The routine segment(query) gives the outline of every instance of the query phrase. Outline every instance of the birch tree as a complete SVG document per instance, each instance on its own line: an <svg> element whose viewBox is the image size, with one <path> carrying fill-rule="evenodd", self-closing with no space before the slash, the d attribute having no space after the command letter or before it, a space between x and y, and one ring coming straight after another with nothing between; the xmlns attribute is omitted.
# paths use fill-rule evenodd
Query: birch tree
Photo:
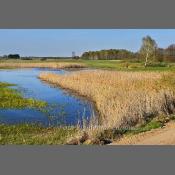
<svg viewBox="0 0 175 175"><path fill-rule="evenodd" d="M156 41L155 43L155 39L154 41L150 36L147 36L143 38L142 41L142 45L140 49L140 54L144 57L145 61L144 65L146 68L148 61L149 60L150 60L154 58L156 52L157 46Z"/></svg>

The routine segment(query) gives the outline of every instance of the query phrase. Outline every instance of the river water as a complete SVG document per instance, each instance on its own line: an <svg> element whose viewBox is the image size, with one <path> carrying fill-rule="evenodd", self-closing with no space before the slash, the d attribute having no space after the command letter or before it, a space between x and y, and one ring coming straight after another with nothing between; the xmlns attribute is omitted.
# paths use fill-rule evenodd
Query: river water
<svg viewBox="0 0 175 175"><path fill-rule="evenodd" d="M92 103L80 97L78 97L61 89L61 88L53 86L44 82L37 78L40 73L44 71L47 71L58 74L62 74L71 73L71 72L63 70L58 70L38 68L33 68L31 69L8 69L0 70L0 82L6 82L15 84L18 86L11 87L20 91L24 97L29 98L34 98L40 100L46 101L48 104L48 106L42 110L36 109L27 108L23 109L0 109L0 122L3 123L10 124L25 123L23 122L30 123L39 123L45 126L56 125L75 125L84 118L84 119L89 120L93 113Z"/></svg>

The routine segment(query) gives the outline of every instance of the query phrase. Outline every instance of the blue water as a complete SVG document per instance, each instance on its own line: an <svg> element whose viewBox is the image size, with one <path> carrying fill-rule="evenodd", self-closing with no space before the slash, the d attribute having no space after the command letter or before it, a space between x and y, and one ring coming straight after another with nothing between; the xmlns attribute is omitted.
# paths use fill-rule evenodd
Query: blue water
<svg viewBox="0 0 175 175"><path fill-rule="evenodd" d="M46 126L51 125L74 125L83 118L89 119L92 116L93 110L92 104L88 101L82 98L73 95L60 88L50 85L44 82L37 78L37 77L41 72L46 71L52 72L57 74L61 74L72 73L67 71L62 70L44 69L35 68L31 69L18 69L4 70L0 70L0 81L5 82L12 83L18 85L13 87L21 92L24 97L29 98L34 98L40 100L46 101L49 105L43 110L27 108L23 109L0 109L0 122L10 124L25 123L23 122L30 123L38 123L42 124Z"/></svg>

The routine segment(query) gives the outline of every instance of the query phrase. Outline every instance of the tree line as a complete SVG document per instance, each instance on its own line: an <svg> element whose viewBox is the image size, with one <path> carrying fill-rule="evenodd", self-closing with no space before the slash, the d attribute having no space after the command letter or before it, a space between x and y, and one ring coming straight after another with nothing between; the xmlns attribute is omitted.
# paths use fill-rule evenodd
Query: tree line
<svg viewBox="0 0 175 175"><path fill-rule="evenodd" d="M20 59L20 55L18 54L11 54L7 55L3 55L2 58L5 58L8 59L6 58L11 59Z"/></svg>
<svg viewBox="0 0 175 175"><path fill-rule="evenodd" d="M147 63L151 61L174 61L175 63L175 44L172 44L166 48L159 48L158 45L155 40L150 37L151 36L147 36L142 38L142 44L139 50L140 51L135 52L129 51L131 50L121 49L112 49L96 51L92 51L84 52L81 56L80 58L84 59L95 60L120 60L129 59L144 60L145 62L145 67Z"/></svg>
<svg viewBox="0 0 175 175"><path fill-rule="evenodd" d="M134 58L136 57L136 53L129 51L125 49L108 49L110 50L106 50L94 51L84 52L81 57L83 59L97 60L104 59L106 60L115 59L113 60L118 59L129 59Z"/></svg>

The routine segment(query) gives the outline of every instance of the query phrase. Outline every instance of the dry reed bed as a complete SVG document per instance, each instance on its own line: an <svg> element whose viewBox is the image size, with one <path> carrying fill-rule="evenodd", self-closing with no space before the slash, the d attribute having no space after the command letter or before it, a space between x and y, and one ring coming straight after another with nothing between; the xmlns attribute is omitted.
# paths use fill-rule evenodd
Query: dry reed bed
<svg viewBox="0 0 175 175"><path fill-rule="evenodd" d="M101 120L102 126L109 128L117 128L134 126L137 124L141 124L146 121L148 118L156 116L160 114L166 114L173 113L175 109L175 95L174 90L167 85L162 83L162 77L165 77L167 73L145 72L125 72L103 71L97 70L95 71L81 71L70 74L64 75L58 75L45 72L40 74L39 78L48 82L55 84L64 88L69 89L81 95L89 98L95 103L96 107L99 112Z"/></svg>
<svg viewBox="0 0 175 175"><path fill-rule="evenodd" d="M55 63L57 62L53 63L53 62L51 63L0 63L0 68L51 68L55 69L68 68L82 68L87 67L83 64L77 63Z"/></svg>

